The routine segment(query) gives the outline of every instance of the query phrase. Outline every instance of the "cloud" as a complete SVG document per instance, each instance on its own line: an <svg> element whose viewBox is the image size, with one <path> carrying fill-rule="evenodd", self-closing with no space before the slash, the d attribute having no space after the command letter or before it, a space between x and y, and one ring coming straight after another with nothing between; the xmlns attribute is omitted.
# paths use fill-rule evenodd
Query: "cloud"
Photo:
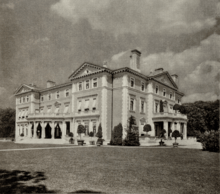
<svg viewBox="0 0 220 194"><path fill-rule="evenodd" d="M214 100L219 99L219 95L216 94L212 92L207 92L209 93L197 93L186 96L183 97L182 101L184 102L188 102L203 101L216 101Z"/></svg>
<svg viewBox="0 0 220 194"><path fill-rule="evenodd" d="M4 3L0 5L1 8L6 9L12 9L13 10L15 6L14 3L8 2L9 3Z"/></svg>
<svg viewBox="0 0 220 194"><path fill-rule="evenodd" d="M138 0L138 4L135 0L117 1L119 0L73 0L75 1L67 0L61 0L51 6L51 10L62 17L67 19L74 23L76 23L81 18L87 18L94 29L100 29L113 32L115 35L127 33L127 32L136 34L140 32L143 33L157 33L162 34L164 33L176 35L183 34L189 34L198 32L204 29L208 29L214 26L216 22L215 18L218 14L219 5L217 0L211 0L207 2L198 0L188 1L190 0L171 0L167 1L161 0Z"/></svg>
<svg viewBox="0 0 220 194"><path fill-rule="evenodd" d="M0 95L4 94L6 91L7 90L3 87L0 87Z"/></svg>

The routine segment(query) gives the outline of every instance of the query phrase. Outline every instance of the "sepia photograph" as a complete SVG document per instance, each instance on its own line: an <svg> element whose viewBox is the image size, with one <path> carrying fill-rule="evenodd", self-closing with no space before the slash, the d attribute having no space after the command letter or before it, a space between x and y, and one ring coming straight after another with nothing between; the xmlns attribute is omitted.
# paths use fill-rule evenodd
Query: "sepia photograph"
<svg viewBox="0 0 220 194"><path fill-rule="evenodd" d="M0 0L0 194L41 193L81 193L188 194L216 194L220 192L220 153L219 149L220 129L219 125L220 97L220 0Z"/></svg>

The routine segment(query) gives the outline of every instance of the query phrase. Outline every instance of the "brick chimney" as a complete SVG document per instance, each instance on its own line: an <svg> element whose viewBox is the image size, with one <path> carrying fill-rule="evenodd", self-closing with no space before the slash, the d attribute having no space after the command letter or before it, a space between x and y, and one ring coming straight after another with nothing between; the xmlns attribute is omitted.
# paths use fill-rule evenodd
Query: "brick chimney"
<svg viewBox="0 0 220 194"><path fill-rule="evenodd" d="M55 86L57 84L55 82L48 80L47 83L47 88L49 88Z"/></svg>
<svg viewBox="0 0 220 194"><path fill-rule="evenodd" d="M141 52L135 49L136 50L132 50L131 52L130 61L130 68L140 72L140 60Z"/></svg>

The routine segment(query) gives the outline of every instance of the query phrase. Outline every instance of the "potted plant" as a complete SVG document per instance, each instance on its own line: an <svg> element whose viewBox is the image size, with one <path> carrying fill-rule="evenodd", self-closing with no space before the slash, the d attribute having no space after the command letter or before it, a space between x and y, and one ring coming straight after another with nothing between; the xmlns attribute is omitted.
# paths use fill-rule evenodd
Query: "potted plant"
<svg viewBox="0 0 220 194"><path fill-rule="evenodd" d="M80 124L78 127L77 132L80 136L80 139L77 140L78 144L79 145L83 146L84 142L85 141L81 139L81 134L86 132L84 131L86 130L84 126Z"/></svg>
<svg viewBox="0 0 220 194"><path fill-rule="evenodd" d="M178 147L178 143L176 143L177 136L178 137L180 137L180 135L179 131L175 130L172 134L172 137L176 138L175 139L175 143L173 143L173 147Z"/></svg>
<svg viewBox="0 0 220 194"><path fill-rule="evenodd" d="M74 136L72 132L71 132L67 135L70 137L69 142L70 144L74 144L74 139L73 138Z"/></svg>
<svg viewBox="0 0 220 194"><path fill-rule="evenodd" d="M94 137L94 133L91 131L89 134L90 138L91 136L91 141L89 141L90 145L95 145L95 141L93 140L92 139L93 135Z"/></svg>
<svg viewBox="0 0 220 194"><path fill-rule="evenodd" d="M166 131L165 129L162 129L160 132L159 136L161 139L160 143L159 141L160 146L164 146L164 144L165 146L164 141L161 140L165 139L164 133L165 135Z"/></svg>
<svg viewBox="0 0 220 194"><path fill-rule="evenodd" d="M102 129L101 124L99 124L98 131L96 135L96 137L98 137L96 144L99 146L104 144L103 143L104 139L102 139L103 135L102 137Z"/></svg>
<svg viewBox="0 0 220 194"><path fill-rule="evenodd" d="M24 134L22 133L20 134L21 140L23 140Z"/></svg>

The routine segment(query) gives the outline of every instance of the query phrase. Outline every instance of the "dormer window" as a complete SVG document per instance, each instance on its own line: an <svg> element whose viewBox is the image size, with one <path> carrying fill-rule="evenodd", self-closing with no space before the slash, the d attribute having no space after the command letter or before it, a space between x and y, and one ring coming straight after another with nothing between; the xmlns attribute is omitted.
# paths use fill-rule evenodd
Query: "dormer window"
<svg viewBox="0 0 220 194"><path fill-rule="evenodd" d="M69 89L66 89L66 97L70 96L69 95Z"/></svg>
<svg viewBox="0 0 220 194"><path fill-rule="evenodd" d="M163 95L165 98L166 94L166 89L163 89Z"/></svg>
<svg viewBox="0 0 220 194"><path fill-rule="evenodd" d="M145 91L145 86L144 82L142 82L141 87L141 91Z"/></svg>
<svg viewBox="0 0 220 194"><path fill-rule="evenodd" d="M88 89L89 89L90 85L89 87L90 81L88 80L86 80L85 88Z"/></svg>
<svg viewBox="0 0 220 194"><path fill-rule="evenodd" d="M157 95L159 92L159 88L160 87L156 86L156 90L155 91Z"/></svg>
<svg viewBox="0 0 220 194"><path fill-rule="evenodd" d="M130 81L130 85L133 89L134 87L135 82L134 78L131 78Z"/></svg>
<svg viewBox="0 0 220 194"><path fill-rule="evenodd" d="M56 97L57 99L61 96L59 96L59 91L57 91Z"/></svg>
<svg viewBox="0 0 220 194"><path fill-rule="evenodd" d="M80 92L82 89L82 82L79 82L78 88Z"/></svg>

